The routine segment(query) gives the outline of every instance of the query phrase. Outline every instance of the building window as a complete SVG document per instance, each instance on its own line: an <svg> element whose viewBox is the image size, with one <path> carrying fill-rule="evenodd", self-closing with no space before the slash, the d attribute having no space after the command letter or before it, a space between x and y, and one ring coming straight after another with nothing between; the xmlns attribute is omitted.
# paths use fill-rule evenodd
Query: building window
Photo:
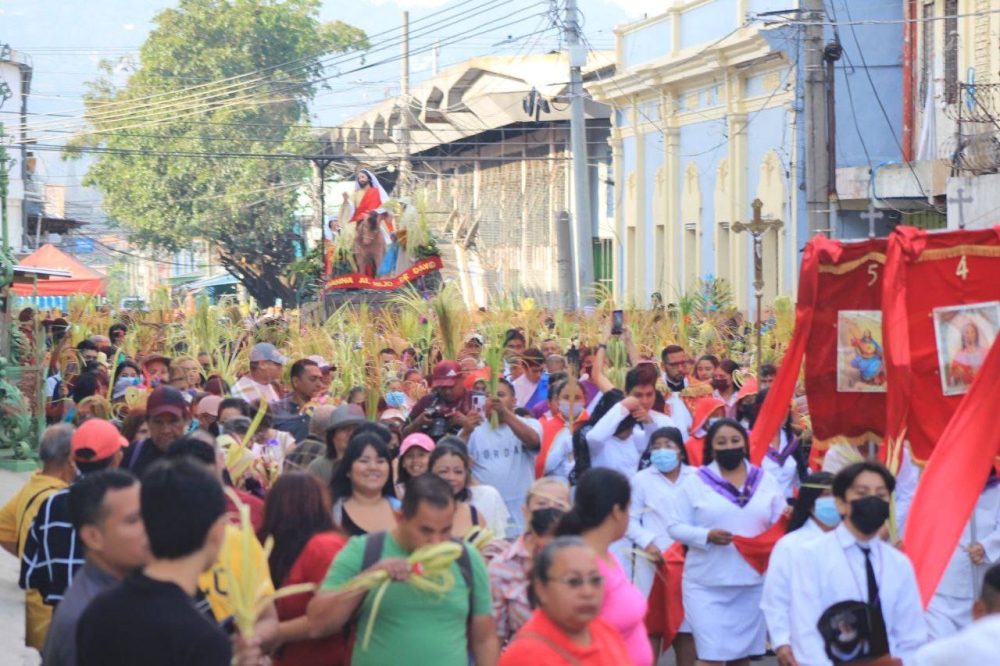
<svg viewBox="0 0 1000 666"><path fill-rule="evenodd" d="M947 104L955 103L958 98L958 41L959 37L958 28L958 0L945 0L944 40L945 48L944 59L945 77L945 92Z"/></svg>
<svg viewBox="0 0 1000 666"><path fill-rule="evenodd" d="M608 293L612 293L613 283L613 245L611 239L602 239L598 238L593 240L593 258L595 281L602 289L607 289Z"/></svg>

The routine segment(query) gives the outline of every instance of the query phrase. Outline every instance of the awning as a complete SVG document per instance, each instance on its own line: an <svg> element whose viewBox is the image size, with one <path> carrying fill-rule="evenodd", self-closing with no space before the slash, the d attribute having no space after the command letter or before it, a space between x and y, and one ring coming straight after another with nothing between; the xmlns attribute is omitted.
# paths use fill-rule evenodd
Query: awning
<svg viewBox="0 0 1000 666"><path fill-rule="evenodd" d="M27 268L50 269L68 271L71 277L67 278L51 278L37 284L37 292L39 296L106 295L107 280L105 275L89 267L52 245L46 244L19 262L20 266ZM36 287L32 284L15 284L11 287L15 293L22 296L32 296Z"/></svg>

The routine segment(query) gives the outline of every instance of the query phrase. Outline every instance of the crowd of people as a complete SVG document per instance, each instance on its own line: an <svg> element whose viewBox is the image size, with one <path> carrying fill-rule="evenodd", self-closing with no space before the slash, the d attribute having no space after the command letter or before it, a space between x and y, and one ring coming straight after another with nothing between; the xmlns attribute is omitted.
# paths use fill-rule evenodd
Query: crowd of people
<svg viewBox="0 0 1000 666"><path fill-rule="evenodd" d="M566 344L511 328L502 339L502 376L493 377L481 334L470 333L456 358L425 359L416 349L387 347L380 352L381 395L366 386L332 396L330 379L341 370L319 356L291 358L267 341L249 347L247 372L231 385L213 371L211 354L165 356L150 350L129 359L119 346L128 328L118 325L104 335L54 346L46 385L48 425L37 448L41 468L0 512L0 545L19 558L26 606L26 644L42 651L44 664L412 664L501 666L556 664L649 666L671 649L677 664L743 664L772 652L781 666L840 663L931 664L993 663L1000 628L1000 481L993 470L937 592L925 611L912 567L900 543L890 541L890 521L900 533L920 472L907 458L896 476L880 465L874 445L811 446L807 398L800 391L759 467L750 462L749 437L778 368L764 365L756 377L732 360L668 345L656 359L638 353L627 329L587 348ZM433 592L412 582L425 573L418 557L434 545L462 544ZM251 630L241 621L232 582L248 576L257 581L260 597ZM609 345L624 345L628 357L620 385L611 380ZM241 534L243 507L257 536L248 544ZM378 575L386 581L377 591L357 582ZM274 591L304 584L285 597Z"/></svg>

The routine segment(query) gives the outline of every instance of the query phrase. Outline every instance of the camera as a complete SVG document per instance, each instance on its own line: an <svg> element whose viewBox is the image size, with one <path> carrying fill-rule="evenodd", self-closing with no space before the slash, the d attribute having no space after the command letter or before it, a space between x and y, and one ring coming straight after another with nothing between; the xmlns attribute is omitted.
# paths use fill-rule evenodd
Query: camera
<svg viewBox="0 0 1000 666"><path fill-rule="evenodd" d="M424 414L430 419L430 424L425 428L426 434L436 441L445 435L447 431L447 420L440 408L436 406L430 406L424 410Z"/></svg>

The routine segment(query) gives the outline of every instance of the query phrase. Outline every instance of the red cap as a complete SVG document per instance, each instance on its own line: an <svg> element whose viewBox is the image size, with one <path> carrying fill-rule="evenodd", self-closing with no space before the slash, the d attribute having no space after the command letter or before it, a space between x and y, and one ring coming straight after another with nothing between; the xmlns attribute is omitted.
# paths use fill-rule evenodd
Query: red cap
<svg viewBox="0 0 1000 666"><path fill-rule="evenodd" d="M148 420L162 413L171 413L181 418L187 417L189 408L187 403L182 393L172 386L166 385L160 385L150 395L147 401L146 413Z"/></svg>
<svg viewBox="0 0 1000 666"><path fill-rule="evenodd" d="M433 388L454 386L462 376L462 371L458 362L454 361L442 361L435 366L432 377L432 386Z"/></svg>
<svg viewBox="0 0 1000 666"><path fill-rule="evenodd" d="M126 438L122 436L115 425L108 421L91 417L78 427L71 438L71 450L75 461L88 463L107 459L129 444Z"/></svg>

